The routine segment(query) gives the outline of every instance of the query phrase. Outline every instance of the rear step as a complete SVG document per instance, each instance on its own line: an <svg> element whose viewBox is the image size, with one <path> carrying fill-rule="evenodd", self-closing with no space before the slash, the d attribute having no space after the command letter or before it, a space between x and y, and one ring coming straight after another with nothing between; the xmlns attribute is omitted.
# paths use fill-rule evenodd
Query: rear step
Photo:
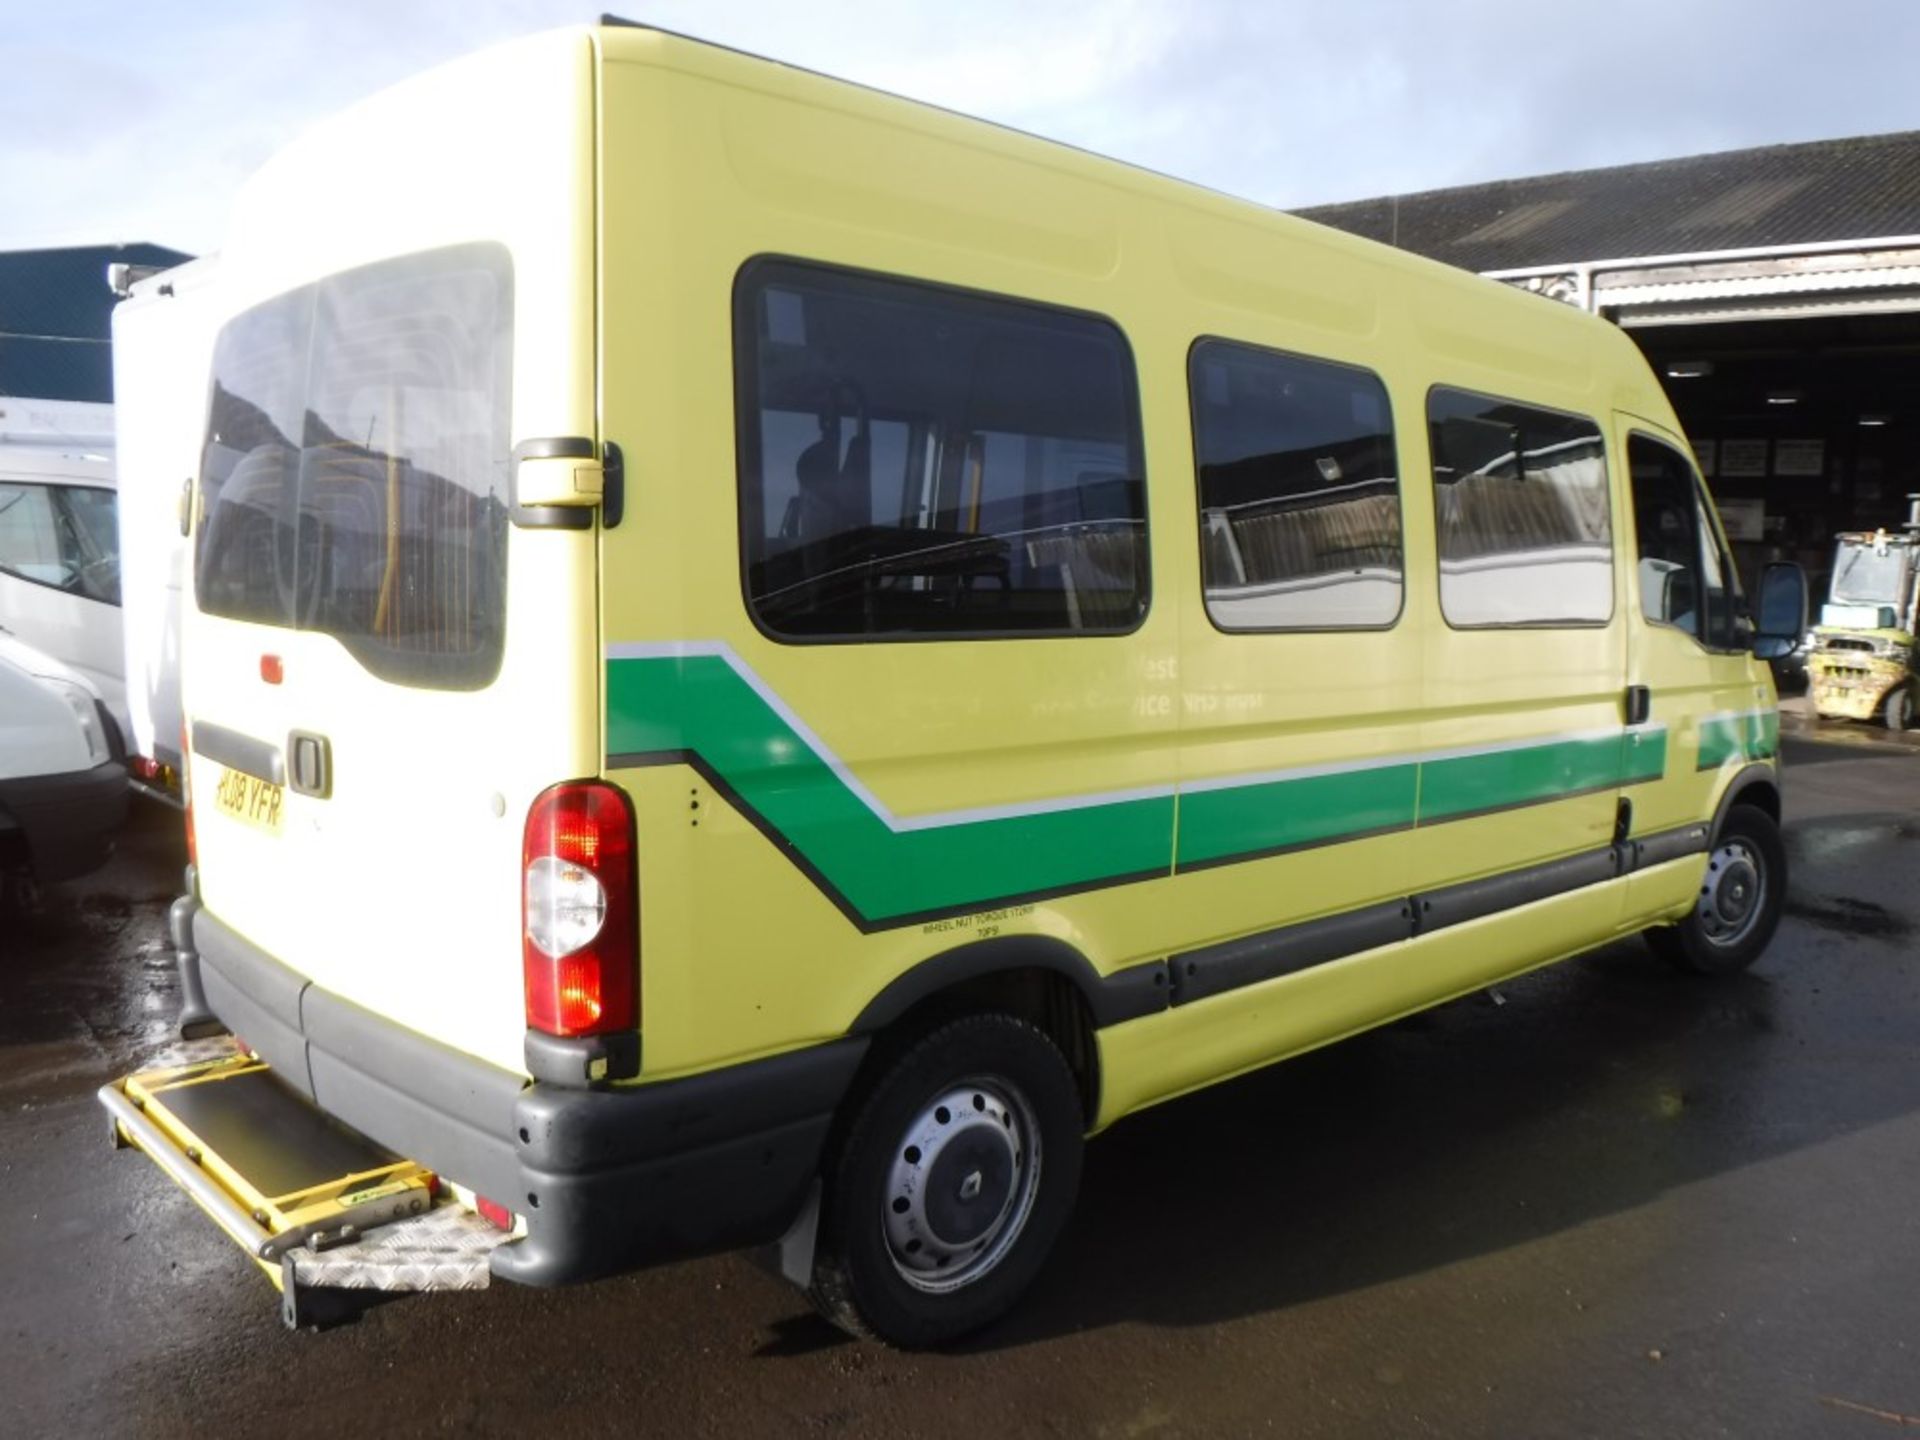
<svg viewBox="0 0 1920 1440"><path fill-rule="evenodd" d="M282 1293L282 1321L295 1329L315 1318L327 1292L469 1290L488 1285L490 1253L510 1236L447 1196L430 1171L386 1151L319 1110L228 1036L174 1048L153 1067L101 1088L98 1098L110 1115L114 1144L139 1148L254 1260Z"/></svg>

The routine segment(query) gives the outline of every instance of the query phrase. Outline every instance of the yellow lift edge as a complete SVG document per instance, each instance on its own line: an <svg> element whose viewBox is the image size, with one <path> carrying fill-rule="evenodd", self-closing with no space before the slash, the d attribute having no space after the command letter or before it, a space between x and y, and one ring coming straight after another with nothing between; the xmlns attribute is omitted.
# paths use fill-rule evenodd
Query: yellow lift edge
<svg viewBox="0 0 1920 1440"><path fill-rule="evenodd" d="M97 1096L110 1116L114 1145L139 1149L253 1260L282 1294L282 1321L294 1329L314 1318L311 1290L407 1291L484 1288L491 1250L508 1237L444 1192L431 1170L389 1153L325 1115L228 1036L177 1049L157 1065L102 1087Z"/></svg>

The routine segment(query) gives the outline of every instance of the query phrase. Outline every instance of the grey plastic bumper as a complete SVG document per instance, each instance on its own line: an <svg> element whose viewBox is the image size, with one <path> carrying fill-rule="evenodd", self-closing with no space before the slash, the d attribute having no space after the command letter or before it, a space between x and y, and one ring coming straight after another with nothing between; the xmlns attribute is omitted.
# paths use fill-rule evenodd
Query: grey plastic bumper
<svg viewBox="0 0 1920 1440"><path fill-rule="evenodd" d="M868 1044L860 1036L669 1082L597 1090L540 1083L478 1061L327 992L262 951L202 908L191 916L192 965L211 1012L323 1109L363 1134L526 1217L528 1234L494 1251L490 1268L499 1277L537 1286L573 1282L665 1260L772 1241L801 1211L833 1117Z"/></svg>
<svg viewBox="0 0 1920 1440"><path fill-rule="evenodd" d="M78 877L102 866L112 854L113 838L126 815L130 783L124 765L109 761L91 769L58 774L0 780L0 811L10 816L24 836L33 873L39 881L49 883Z"/></svg>

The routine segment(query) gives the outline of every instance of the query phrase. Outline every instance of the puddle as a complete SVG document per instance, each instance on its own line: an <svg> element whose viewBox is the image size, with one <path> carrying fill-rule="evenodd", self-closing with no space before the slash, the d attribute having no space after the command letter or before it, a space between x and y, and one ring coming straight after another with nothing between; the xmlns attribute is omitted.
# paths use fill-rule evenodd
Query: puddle
<svg viewBox="0 0 1920 1440"><path fill-rule="evenodd" d="M1845 863L1857 860L1861 854L1892 843L1920 841L1920 817L1883 815L1869 818L1852 817L1819 819L1793 823L1788 826L1785 837L1790 857L1815 864L1836 862Z"/></svg>
<svg viewBox="0 0 1920 1440"><path fill-rule="evenodd" d="M1790 897L1784 907L1787 914L1835 932L1865 938L1899 938L1911 934L1914 927L1904 918L1875 903L1844 896L1823 897L1816 900Z"/></svg>

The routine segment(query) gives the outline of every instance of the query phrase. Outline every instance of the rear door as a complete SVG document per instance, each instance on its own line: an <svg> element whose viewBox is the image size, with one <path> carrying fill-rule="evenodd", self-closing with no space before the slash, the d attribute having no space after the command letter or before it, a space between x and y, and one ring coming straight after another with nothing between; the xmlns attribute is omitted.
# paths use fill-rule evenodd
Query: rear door
<svg viewBox="0 0 1920 1440"><path fill-rule="evenodd" d="M518 995L521 820L534 793L582 767L572 712L593 713L598 694L568 657L592 649L590 535L516 530L508 514L515 271L506 247L483 241L379 261L285 292L240 314L216 344L211 412L200 484L186 695L202 895L212 913L279 960L340 996L504 1065L519 1066L524 1024ZM509 574L523 600L509 616Z"/></svg>
<svg viewBox="0 0 1920 1440"><path fill-rule="evenodd" d="M597 772L600 752L594 528L532 528L512 518L513 453L526 441L595 440L593 39L578 29L527 38L441 67L320 124L250 181L237 200L218 275L226 322L216 342L183 637L182 700L194 737L191 773L202 897L211 914L323 989L501 1067L522 1070L526 1029L520 936L521 841L529 806L546 786ZM278 765L285 783L277 818L255 783L228 777Z"/></svg>

